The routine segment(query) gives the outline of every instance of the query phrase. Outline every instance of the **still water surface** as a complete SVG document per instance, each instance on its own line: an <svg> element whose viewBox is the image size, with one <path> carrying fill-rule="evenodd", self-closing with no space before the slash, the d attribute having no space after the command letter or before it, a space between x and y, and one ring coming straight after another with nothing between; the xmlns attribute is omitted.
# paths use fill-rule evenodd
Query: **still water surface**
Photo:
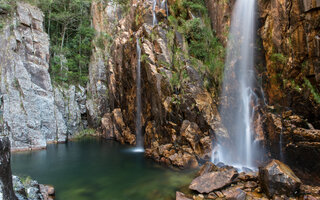
<svg viewBox="0 0 320 200"><path fill-rule="evenodd" d="M150 160L145 159L143 153L131 153L131 147L121 145L113 141L109 141L92 138L90 139L83 139L65 144L49 144L47 150L30 152L16 153L12 154L12 170L15 175L24 176L30 176L35 179L40 183L53 185L56 190L56 200L148 200L175 199L175 191L191 182L193 177L192 172L177 172L161 166Z"/></svg>

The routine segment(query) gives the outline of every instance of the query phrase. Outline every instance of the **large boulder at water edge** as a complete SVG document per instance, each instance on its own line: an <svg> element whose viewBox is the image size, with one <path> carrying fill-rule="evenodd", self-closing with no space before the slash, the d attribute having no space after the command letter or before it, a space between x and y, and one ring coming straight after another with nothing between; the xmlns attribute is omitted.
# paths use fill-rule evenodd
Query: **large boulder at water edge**
<svg viewBox="0 0 320 200"><path fill-rule="evenodd" d="M235 169L231 168L226 170L207 173L206 173L200 176L193 180L189 187L189 189L197 191L200 193L209 193L216 190L220 189L226 186L231 184L238 175L238 173Z"/></svg>
<svg viewBox="0 0 320 200"><path fill-rule="evenodd" d="M284 164L277 160L271 160L266 166L262 167L259 168L259 177L262 189L264 190L267 195L271 197L275 195L282 195L282 194L291 196L294 195L298 194L299 189L301 184L302 184L301 181L288 166Z"/></svg>

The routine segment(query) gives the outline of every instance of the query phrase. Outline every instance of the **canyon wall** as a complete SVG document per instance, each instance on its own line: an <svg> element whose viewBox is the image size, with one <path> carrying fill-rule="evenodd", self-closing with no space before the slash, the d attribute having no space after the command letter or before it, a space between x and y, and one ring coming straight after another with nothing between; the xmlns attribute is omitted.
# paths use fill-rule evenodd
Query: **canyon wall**
<svg viewBox="0 0 320 200"><path fill-rule="evenodd" d="M170 28L165 9L158 2L155 11L158 21L157 25L153 26L152 1L144 1L133 1L128 9L117 10L121 9L112 3L102 4L97 1L92 4L93 23L96 30L102 35L111 35L113 40L109 42L108 38L103 38L104 49L99 48L96 44L92 62L101 64L91 65L90 71L100 71L96 68L102 67L106 76L100 80L92 81L96 84L103 83L106 88L101 93L108 91L107 97L110 110L102 118L102 130L104 137L117 140L123 143L135 144L136 100L136 87L137 75L136 70L138 59L136 43L139 42L142 50L141 59L142 131L144 135L144 143L146 155L159 162L182 168L189 167L195 167L211 157L212 141L215 137L227 138L228 136L220 122L220 117L217 110L216 103L209 92L204 89L200 73L196 70L201 66L192 65L189 59L184 36L178 31ZM173 76L180 72L185 74L185 78L178 79L180 86L176 87L172 85ZM174 52L174 48L179 48L182 52ZM110 27L110 21L116 22ZM93 85L91 79L89 84ZM171 39L167 36L171 35Z"/></svg>
<svg viewBox="0 0 320 200"><path fill-rule="evenodd" d="M0 89L1 99L1 135L5 135L9 137L11 142L12 150L24 150L45 148L47 143L54 142L63 142L80 130L82 125L81 118L81 113L87 112L81 108L80 104L84 104L85 92L80 89L77 92L74 86L67 89L60 87L53 87L51 81L49 73L49 40L48 36L43 29L43 13L37 8L28 4L22 3L17 3L16 11L11 12L1 11L1 18L4 25L0 31L0 59L1 81Z"/></svg>
<svg viewBox="0 0 320 200"><path fill-rule="evenodd" d="M259 5L261 26L259 32L262 38L266 61L265 83L264 87L266 92L269 104L273 105L267 114L266 127L266 132L271 149L271 154L276 154L275 144L280 143L281 148L279 154L283 154L284 159L289 163L296 166L304 166L312 172L319 172L319 164L316 158L320 157L320 128L319 124L320 116L320 101L319 97L320 85L320 73L319 69L320 63L320 1L316 0L290 1L281 1L261 1Z"/></svg>

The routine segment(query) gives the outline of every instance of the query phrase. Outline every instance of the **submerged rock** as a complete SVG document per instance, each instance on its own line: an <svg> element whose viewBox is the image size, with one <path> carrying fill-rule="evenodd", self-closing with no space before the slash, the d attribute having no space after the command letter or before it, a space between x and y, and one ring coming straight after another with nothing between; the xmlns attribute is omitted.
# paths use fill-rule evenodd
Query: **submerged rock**
<svg viewBox="0 0 320 200"><path fill-rule="evenodd" d="M203 174L205 175L200 176L193 180L189 187L189 189L199 191L197 192L204 193L209 193L216 190L220 189L232 183L234 179L238 176L238 172L234 169L228 169L228 170L213 172Z"/></svg>
<svg viewBox="0 0 320 200"><path fill-rule="evenodd" d="M286 165L277 160L271 160L266 166L262 167L259 168L259 178L262 188L266 193L267 195L271 197L274 195L284 195L293 196L298 194L300 187L301 183L302 184L300 179L296 176L290 168Z"/></svg>

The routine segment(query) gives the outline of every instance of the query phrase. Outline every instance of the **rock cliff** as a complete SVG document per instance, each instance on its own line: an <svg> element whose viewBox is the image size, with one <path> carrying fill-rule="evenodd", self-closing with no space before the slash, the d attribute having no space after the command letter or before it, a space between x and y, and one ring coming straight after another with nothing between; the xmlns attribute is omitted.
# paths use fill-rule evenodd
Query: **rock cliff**
<svg viewBox="0 0 320 200"><path fill-rule="evenodd" d="M59 87L53 88L48 70L49 70L49 40L48 36L43 29L43 13L37 8L28 4L22 3L17 3L16 10L11 13L2 13L1 19L4 19L4 26L0 32L0 43L1 47L0 52L1 86L0 90L1 98L1 117L2 135L7 135L10 139L13 150L24 150L45 148L47 143L54 142L64 142L70 136L80 129L81 115L84 111L80 104L86 105L82 98L85 98L84 89L79 89L80 92L76 92L74 86L67 90Z"/></svg>
<svg viewBox="0 0 320 200"><path fill-rule="evenodd" d="M263 142L266 146L271 157L275 157L284 161L293 166L297 167L306 166L308 172L318 172L319 167L316 158L320 157L319 138L319 93L320 89L319 78L319 40L320 2L316 0L291 1L273 0L264 1L257 1L257 54L262 62L256 63L257 78L257 82L261 84L265 95L260 95L268 106L261 105L254 123L256 132L263 136ZM225 43L228 27L230 23L233 1L229 2L216 0L206 0L209 11L213 29L217 32L219 38Z"/></svg>
<svg viewBox="0 0 320 200"><path fill-rule="evenodd" d="M122 7L113 3L102 4L97 1L92 4L94 28L100 33L95 40L98 41L102 35L113 35L111 42L108 38L102 38L104 50L96 44L90 71L99 71L107 76L93 82L96 84L103 84L104 86L94 88L105 88L100 93L101 97L108 90L108 96L100 99L102 103L108 102L109 109L102 119L102 130L105 138L114 138L124 143L135 144L136 101L137 61L138 63L137 41L141 47L141 69L142 131L144 135L144 144L147 156L164 163L182 168L189 166L194 167L205 160L209 160L211 156L212 140L216 137L224 138L228 137L220 121L220 117L217 110L216 103L209 92L204 88L199 70L201 63L192 64L188 52L185 48L186 42L183 34L169 26L168 17L164 6L157 2L155 13L159 23L153 26L153 16L152 1L132 1L130 8ZM178 76L178 84L174 85L174 76ZM97 108L107 106L98 104ZM110 22L115 22L111 27ZM93 85L91 79L89 85ZM178 48L179 52L174 51Z"/></svg>

